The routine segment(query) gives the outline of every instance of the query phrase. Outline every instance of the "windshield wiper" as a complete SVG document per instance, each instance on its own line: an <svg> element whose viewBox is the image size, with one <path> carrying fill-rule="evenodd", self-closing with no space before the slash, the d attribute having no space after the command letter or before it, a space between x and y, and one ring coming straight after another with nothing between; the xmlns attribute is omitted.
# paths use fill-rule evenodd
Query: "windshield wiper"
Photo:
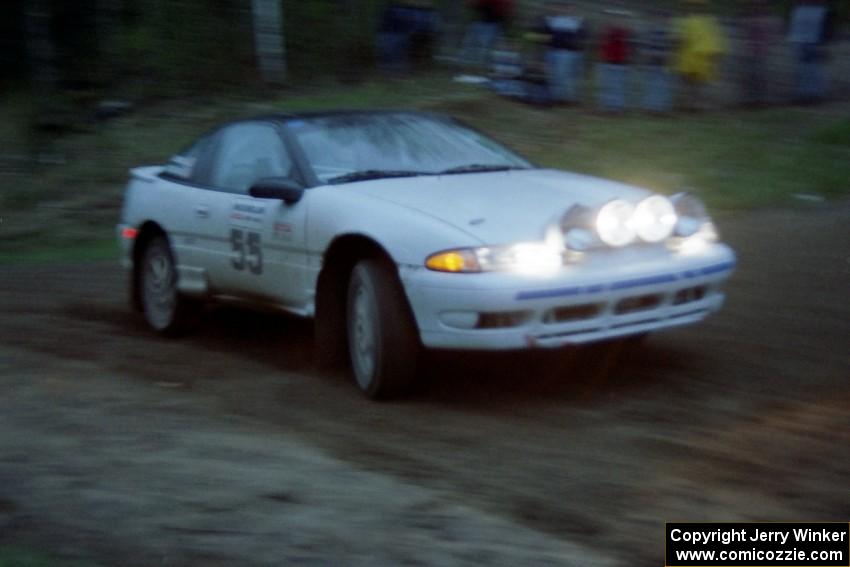
<svg viewBox="0 0 850 567"><path fill-rule="evenodd" d="M506 165L482 164L469 164L444 170L440 172L441 175L487 172L495 172L527 169L527 167Z"/></svg>
<svg viewBox="0 0 850 567"><path fill-rule="evenodd" d="M378 179L390 178L411 177L423 175L431 175L427 172L399 170L364 170L349 173L331 178L327 182L333 184L338 184L345 183Z"/></svg>

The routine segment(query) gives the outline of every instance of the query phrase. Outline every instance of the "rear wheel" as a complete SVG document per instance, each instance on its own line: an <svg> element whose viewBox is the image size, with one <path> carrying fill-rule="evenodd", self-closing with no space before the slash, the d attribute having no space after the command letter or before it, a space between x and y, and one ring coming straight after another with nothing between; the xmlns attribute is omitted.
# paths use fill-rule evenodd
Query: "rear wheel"
<svg viewBox="0 0 850 567"><path fill-rule="evenodd" d="M143 313L147 322L153 330L164 335L176 335L186 332L196 321L198 310L198 303L183 296L177 291L177 271L169 245L165 237L157 236L150 240L142 255L142 264L138 272L140 296Z"/></svg>
<svg viewBox="0 0 850 567"><path fill-rule="evenodd" d="M420 348L417 330L401 285L391 266L386 262L376 259L367 259L359 262L354 268L350 277L347 298L347 327L348 343L353 374L358 385L365 394L373 398L389 398L402 393L411 387L414 381Z"/></svg>

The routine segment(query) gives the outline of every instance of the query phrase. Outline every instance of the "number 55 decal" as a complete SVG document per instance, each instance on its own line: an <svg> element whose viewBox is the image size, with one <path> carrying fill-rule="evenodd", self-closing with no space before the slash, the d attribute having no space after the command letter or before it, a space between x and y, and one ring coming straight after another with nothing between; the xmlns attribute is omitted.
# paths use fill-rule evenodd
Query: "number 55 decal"
<svg viewBox="0 0 850 567"><path fill-rule="evenodd" d="M232 259L232 266L237 270L242 271L247 267L251 273L258 275L263 271L262 259L261 240L260 234L255 232L245 231L238 229L231 229L230 236L230 240L232 248L236 255Z"/></svg>

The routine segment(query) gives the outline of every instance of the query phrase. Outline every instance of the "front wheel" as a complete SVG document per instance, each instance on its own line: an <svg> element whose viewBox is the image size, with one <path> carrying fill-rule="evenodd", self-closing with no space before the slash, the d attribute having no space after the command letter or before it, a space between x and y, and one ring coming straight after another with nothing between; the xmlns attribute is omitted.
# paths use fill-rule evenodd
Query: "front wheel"
<svg viewBox="0 0 850 567"><path fill-rule="evenodd" d="M197 303L181 295L177 288L177 271L168 242L164 236L158 236L153 238L146 246L142 256L142 264L138 272L141 304L145 318L150 327L158 333L171 336L180 334L188 330L196 320L198 309Z"/></svg>
<svg viewBox="0 0 850 567"><path fill-rule="evenodd" d="M418 334L404 292L392 267L388 263L375 259L367 259L359 262L352 271L347 294L347 327L348 343L353 374L360 389L371 398L388 398L402 393L411 387L414 381L420 348Z"/></svg>

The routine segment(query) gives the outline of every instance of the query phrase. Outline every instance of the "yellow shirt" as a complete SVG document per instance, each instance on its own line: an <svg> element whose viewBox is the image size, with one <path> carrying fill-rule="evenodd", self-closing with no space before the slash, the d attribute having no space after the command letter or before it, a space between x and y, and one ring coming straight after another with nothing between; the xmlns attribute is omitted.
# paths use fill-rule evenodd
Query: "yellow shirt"
<svg viewBox="0 0 850 567"><path fill-rule="evenodd" d="M675 22L674 27L677 42L673 57L673 66L677 72L693 80L702 81L710 81L717 75L717 59L727 51L726 41L719 22L712 15L698 15L694 14L680 18Z"/></svg>

